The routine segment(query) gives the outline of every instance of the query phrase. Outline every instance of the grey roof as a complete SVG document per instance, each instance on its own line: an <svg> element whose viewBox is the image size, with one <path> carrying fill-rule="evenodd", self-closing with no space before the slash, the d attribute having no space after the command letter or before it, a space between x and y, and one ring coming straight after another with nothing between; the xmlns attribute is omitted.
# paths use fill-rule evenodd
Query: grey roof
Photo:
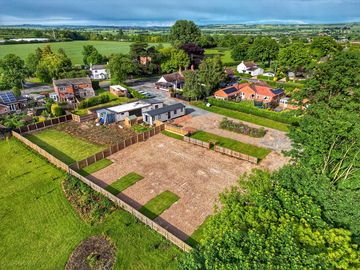
<svg viewBox="0 0 360 270"><path fill-rule="evenodd" d="M70 85L87 84L91 84L91 79L88 77L83 77L79 78L69 78L63 79L53 80L53 83L58 86L63 85Z"/></svg>
<svg viewBox="0 0 360 270"><path fill-rule="evenodd" d="M91 68L93 70L105 69L106 67L106 65L92 65Z"/></svg>
<svg viewBox="0 0 360 270"><path fill-rule="evenodd" d="M145 113L151 116L154 116L169 112L173 111L177 109L179 109L186 108L184 107L186 106L181 103L177 103L175 104L174 104L162 107L162 108L155 109L150 111L148 111Z"/></svg>
<svg viewBox="0 0 360 270"><path fill-rule="evenodd" d="M145 99L142 101L149 103L150 104L154 104L163 103L163 101L156 99L152 98L150 99Z"/></svg>

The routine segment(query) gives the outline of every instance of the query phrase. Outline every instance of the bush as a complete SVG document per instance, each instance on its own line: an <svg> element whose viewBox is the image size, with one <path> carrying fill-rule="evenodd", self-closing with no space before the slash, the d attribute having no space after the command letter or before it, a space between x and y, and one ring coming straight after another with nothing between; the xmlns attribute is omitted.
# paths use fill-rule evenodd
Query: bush
<svg viewBox="0 0 360 270"><path fill-rule="evenodd" d="M103 94L98 96L97 96L82 100L79 104L78 108L81 109L92 107L101 104L106 103L110 101L110 96L108 95Z"/></svg>
<svg viewBox="0 0 360 270"><path fill-rule="evenodd" d="M244 124L235 122L227 119L228 118L224 118L221 122L220 124L220 128L232 131L238 133L246 135L257 138L264 137L266 133L266 130L263 128L254 128Z"/></svg>
<svg viewBox="0 0 360 270"><path fill-rule="evenodd" d="M51 114L56 117L58 117L64 114L63 109L57 104L55 103L51 105Z"/></svg>
<svg viewBox="0 0 360 270"><path fill-rule="evenodd" d="M216 106L246 113L266 118L279 122L294 125L298 125L299 121L299 119L298 118L293 116L287 112L275 112L268 110L264 109L260 109L254 106L250 106L248 102L235 102L220 100L213 98L209 98L208 101L210 104Z"/></svg>
<svg viewBox="0 0 360 270"><path fill-rule="evenodd" d="M136 90L127 86L123 85L122 86L126 88L131 95L133 97L139 99L145 99L148 97L146 97L142 94L140 93Z"/></svg>

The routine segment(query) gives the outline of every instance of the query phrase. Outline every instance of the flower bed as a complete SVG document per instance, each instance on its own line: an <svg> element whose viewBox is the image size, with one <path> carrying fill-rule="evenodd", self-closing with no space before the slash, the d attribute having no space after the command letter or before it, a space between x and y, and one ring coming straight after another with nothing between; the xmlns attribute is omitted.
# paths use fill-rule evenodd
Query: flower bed
<svg viewBox="0 0 360 270"><path fill-rule="evenodd" d="M266 130L263 128L254 128L249 126L242 123L235 122L226 118L225 118L221 121L220 126L220 128L242 134L257 138L264 137L266 133Z"/></svg>

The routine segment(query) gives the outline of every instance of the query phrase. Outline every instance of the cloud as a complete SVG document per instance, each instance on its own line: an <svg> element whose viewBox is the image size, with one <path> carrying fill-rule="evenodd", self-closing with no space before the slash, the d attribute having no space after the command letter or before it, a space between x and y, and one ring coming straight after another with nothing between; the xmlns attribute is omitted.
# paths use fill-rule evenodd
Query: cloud
<svg viewBox="0 0 360 270"><path fill-rule="evenodd" d="M356 20L360 17L360 0L354 0L227 0L184 0L180 1L162 0L83 0L76 1L72 0L12 0L1 6L0 15L0 24L40 23L49 24L89 24L112 25L168 25L178 19L191 19L201 24L216 23L297 23L336 22Z"/></svg>

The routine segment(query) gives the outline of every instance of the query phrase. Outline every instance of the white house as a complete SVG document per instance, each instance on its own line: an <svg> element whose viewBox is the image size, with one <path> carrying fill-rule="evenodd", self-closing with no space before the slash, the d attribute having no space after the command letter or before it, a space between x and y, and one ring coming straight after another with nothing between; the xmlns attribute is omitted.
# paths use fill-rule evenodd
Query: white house
<svg viewBox="0 0 360 270"><path fill-rule="evenodd" d="M106 69L106 65L91 65L90 68L91 74L91 78L94 79L108 79L109 77L109 76Z"/></svg>
<svg viewBox="0 0 360 270"><path fill-rule="evenodd" d="M169 88L176 89L178 90L183 88L184 82L184 77L182 73L180 72L173 72L175 73L167 74L163 75L155 84L156 88L168 91Z"/></svg>
<svg viewBox="0 0 360 270"><path fill-rule="evenodd" d="M138 117L143 116L141 115L145 112L163 107L163 102L155 99L150 99L146 100L140 100L135 102L127 103L107 108L98 110L96 111L97 115L98 118L102 118L105 114L109 115L114 115L113 120L113 122L118 122L123 120L127 117L134 115Z"/></svg>
<svg viewBox="0 0 360 270"><path fill-rule="evenodd" d="M262 68L258 67L256 63L252 61L242 61L237 67L237 71L241 74L249 74L252 76L256 76L261 75L265 72L264 71Z"/></svg>
<svg viewBox="0 0 360 270"><path fill-rule="evenodd" d="M185 106L181 103L176 103L176 104L165 106L161 108L148 111L143 113L143 121L148 124L153 125L156 120L163 121L168 121L175 118L185 115Z"/></svg>
<svg viewBox="0 0 360 270"><path fill-rule="evenodd" d="M57 93L55 92L50 92L49 94L49 98L55 101L56 102L60 101L59 100L59 97Z"/></svg>

